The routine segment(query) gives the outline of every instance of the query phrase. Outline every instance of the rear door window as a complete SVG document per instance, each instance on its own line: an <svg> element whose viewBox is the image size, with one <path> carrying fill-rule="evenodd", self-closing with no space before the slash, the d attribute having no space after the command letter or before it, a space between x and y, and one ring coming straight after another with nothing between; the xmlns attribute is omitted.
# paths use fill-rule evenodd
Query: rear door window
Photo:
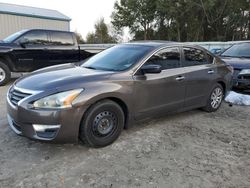
<svg viewBox="0 0 250 188"><path fill-rule="evenodd" d="M71 33L59 32L52 32L50 33L51 37L51 41L53 45L60 45L67 46L74 45L74 41Z"/></svg>
<svg viewBox="0 0 250 188"><path fill-rule="evenodd" d="M206 55L202 50L194 48L186 47L184 47L183 50L184 56L184 60L183 65L184 67L200 65L208 64L207 60L207 56Z"/></svg>

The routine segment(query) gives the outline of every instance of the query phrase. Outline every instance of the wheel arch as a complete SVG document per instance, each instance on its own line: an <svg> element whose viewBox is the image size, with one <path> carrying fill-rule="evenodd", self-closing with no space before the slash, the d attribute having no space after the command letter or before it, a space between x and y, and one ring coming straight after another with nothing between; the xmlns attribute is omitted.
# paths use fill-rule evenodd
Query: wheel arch
<svg viewBox="0 0 250 188"><path fill-rule="evenodd" d="M124 127L125 129L129 127L128 126L127 123L128 125L129 111L127 104L121 99L116 97L107 97L109 98L105 98L111 100L117 103L122 109L124 113L125 118L125 122ZM105 100L104 98L103 100Z"/></svg>
<svg viewBox="0 0 250 188"><path fill-rule="evenodd" d="M224 96L226 94L226 90L227 90L225 82L224 82L220 80L216 82L221 85L223 88Z"/></svg>
<svg viewBox="0 0 250 188"><path fill-rule="evenodd" d="M129 108L127 104L124 100L119 97L112 96L108 97L110 96L104 96L106 97L99 98L90 104L88 106L82 117L82 119L83 119L87 111L94 105L99 102L106 100L110 100L116 103L122 108L125 118L124 130L125 129L127 129L132 121L131 122L131 117Z"/></svg>
<svg viewBox="0 0 250 188"><path fill-rule="evenodd" d="M12 62L11 64L10 58L7 57L1 54L0 55L0 62L4 63L9 69L12 73L14 70L14 66Z"/></svg>

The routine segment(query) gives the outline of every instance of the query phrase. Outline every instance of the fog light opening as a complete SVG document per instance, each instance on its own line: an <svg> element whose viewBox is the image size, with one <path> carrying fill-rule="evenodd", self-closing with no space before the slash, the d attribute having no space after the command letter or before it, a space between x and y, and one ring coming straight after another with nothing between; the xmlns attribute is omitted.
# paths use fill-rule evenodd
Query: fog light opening
<svg viewBox="0 0 250 188"><path fill-rule="evenodd" d="M50 140L56 137L57 134L61 126L62 125L45 125L37 124L33 124L33 127L36 133L37 138L39 139L46 140Z"/></svg>
<svg viewBox="0 0 250 188"><path fill-rule="evenodd" d="M61 125L45 125L37 124L33 124L33 127L36 132L45 132L51 130L56 130L60 129Z"/></svg>

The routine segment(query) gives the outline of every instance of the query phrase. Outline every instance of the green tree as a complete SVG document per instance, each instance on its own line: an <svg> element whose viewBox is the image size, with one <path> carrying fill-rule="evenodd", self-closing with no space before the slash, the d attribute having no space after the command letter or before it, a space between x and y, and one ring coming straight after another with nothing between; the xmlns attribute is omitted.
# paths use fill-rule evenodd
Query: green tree
<svg viewBox="0 0 250 188"><path fill-rule="evenodd" d="M170 19L172 24L166 26L178 33L177 41L191 41L232 40L238 40L249 39L248 35L245 33L249 32L248 26L249 26L249 10L250 0L237 0L239 1L231 0L178 0L174 1L166 0L158 0L159 7L158 5L157 11L162 15L165 11L165 23L169 23ZM175 2L176 6L172 4ZM176 32L172 32L172 34Z"/></svg>
<svg viewBox="0 0 250 188"><path fill-rule="evenodd" d="M97 41L95 39L95 35L92 31L92 33L88 33L86 37L86 43L93 44L93 43L97 43Z"/></svg>
<svg viewBox="0 0 250 188"><path fill-rule="evenodd" d="M123 28L124 27L129 27L131 32L131 33L136 34L143 32L143 36L144 40L150 39L149 34L152 29L153 29L156 16L156 0L120 0L120 2L116 1L114 7L114 11L112 14L112 23L118 30Z"/></svg>
<svg viewBox="0 0 250 188"><path fill-rule="evenodd" d="M88 33L86 38L86 42L89 43L116 43L117 41L117 40L113 35L112 37L109 33L108 25L105 23L104 18L100 18L95 24L94 29L95 27L95 31L91 33Z"/></svg>
<svg viewBox="0 0 250 188"><path fill-rule="evenodd" d="M152 1L148 0L120 0L115 3L112 15L112 22L115 27L119 29L124 27L128 27L133 35L135 40L146 39L175 40L176 41L192 41L241 40L250 39L250 0L172 0L156 0Z"/></svg>

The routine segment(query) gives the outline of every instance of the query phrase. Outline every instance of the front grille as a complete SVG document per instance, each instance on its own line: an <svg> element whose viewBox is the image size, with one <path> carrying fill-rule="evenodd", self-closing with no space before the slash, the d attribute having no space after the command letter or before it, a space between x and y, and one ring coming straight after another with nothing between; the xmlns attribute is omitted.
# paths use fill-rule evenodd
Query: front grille
<svg viewBox="0 0 250 188"><path fill-rule="evenodd" d="M16 88L11 88L9 92L9 95L8 96L11 103L15 106L17 106L18 102L27 97L31 95L32 94L26 93L24 93L15 89Z"/></svg>
<svg viewBox="0 0 250 188"><path fill-rule="evenodd" d="M239 79L244 80L250 80L250 75L242 75L238 76Z"/></svg>

